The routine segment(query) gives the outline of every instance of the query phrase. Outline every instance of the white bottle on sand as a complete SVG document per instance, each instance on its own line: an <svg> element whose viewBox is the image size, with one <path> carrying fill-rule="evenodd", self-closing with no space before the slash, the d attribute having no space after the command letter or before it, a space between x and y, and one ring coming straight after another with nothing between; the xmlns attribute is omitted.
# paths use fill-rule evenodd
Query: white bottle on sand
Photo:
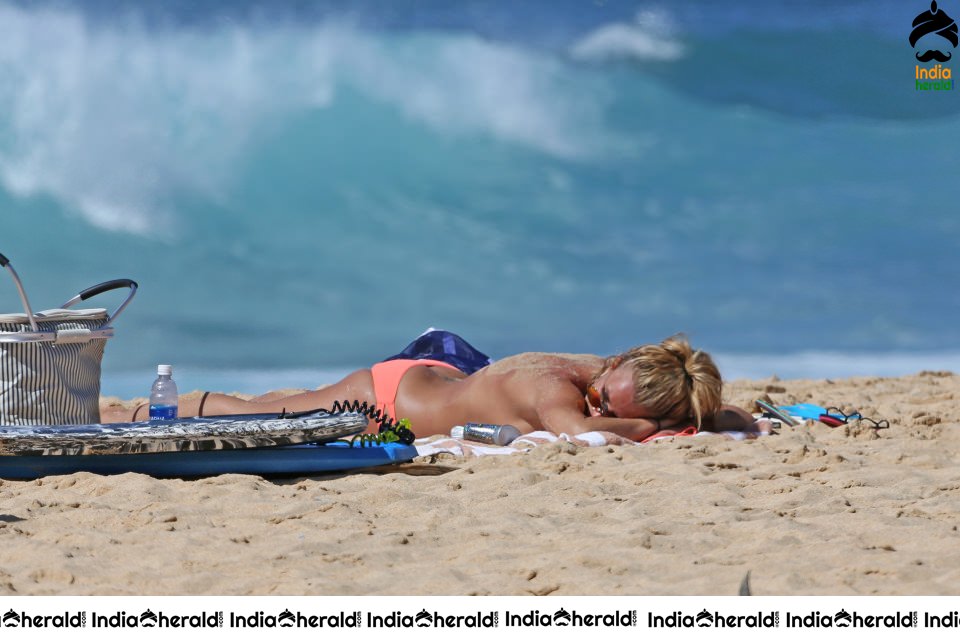
<svg viewBox="0 0 960 640"><path fill-rule="evenodd" d="M500 425L469 422L461 426L454 426L451 430L451 437L502 446L509 444L520 435L519 429L511 425Z"/></svg>
<svg viewBox="0 0 960 640"><path fill-rule="evenodd" d="M158 376L152 385L149 407L149 420L170 420L178 418L178 388L172 377L172 365L160 364L157 369Z"/></svg>

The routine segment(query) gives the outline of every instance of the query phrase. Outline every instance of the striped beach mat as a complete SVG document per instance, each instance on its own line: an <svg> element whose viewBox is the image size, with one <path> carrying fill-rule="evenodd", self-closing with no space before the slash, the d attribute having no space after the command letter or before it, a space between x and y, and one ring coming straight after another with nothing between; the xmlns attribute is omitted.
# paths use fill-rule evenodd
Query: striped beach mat
<svg viewBox="0 0 960 640"><path fill-rule="evenodd" d="M113 336L112 323L131 300L138 285L129 279L112 280L84 290L56 309L34 313L18 276L6 257L0 254L0 267L4 267L11 273L25 312L0 315L0 425L51 425L96 423L100 421L99 404L101 365L106 340ZM129 288L130 292L124 302L111 315L104 309L73 310L68 307L99 294L119 288Z"/></svg>

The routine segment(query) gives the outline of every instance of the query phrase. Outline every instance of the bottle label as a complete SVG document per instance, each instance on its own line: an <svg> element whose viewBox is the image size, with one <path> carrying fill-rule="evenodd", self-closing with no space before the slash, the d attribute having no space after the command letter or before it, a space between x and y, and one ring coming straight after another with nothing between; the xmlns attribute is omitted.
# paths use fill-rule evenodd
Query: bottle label
<svg viewBox="0 0 960 640"><path fill-rule="evenodd" d="M469 422L465 425L463 439L490 444L496 444L496 438L499 425L491 424Z"/></svg>
<svg viewBox="0 0 960 640"><path fill-rule="evenodd" d="M521 434L513 425L502 425L468 422L463 429L463 439L469 440L502 446L509 444Z"/></svg>
<svg viewBox="0 0 960 640"><path fill-rule="evenodd" d="M171 420L177 418L177 406L173 405L150 405L149 412L149 418L151 421L158 420Z"/></svg>

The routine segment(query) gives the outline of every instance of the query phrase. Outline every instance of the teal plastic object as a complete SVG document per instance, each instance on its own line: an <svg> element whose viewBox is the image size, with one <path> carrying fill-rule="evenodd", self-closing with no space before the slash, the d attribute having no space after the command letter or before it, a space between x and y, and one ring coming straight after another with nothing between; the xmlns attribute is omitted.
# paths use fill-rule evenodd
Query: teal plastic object
<svg viewBox="0 0 960 640"><path fill-rule="evenodd" d="M803 419L818 420L820 416L827 413L827 408L808 403L801 403L799 404L779 406L779 409L793 416L798 417Z"/></svg>
<svg viewBox="0 0 960 640"><path fill-rule="evenodd" d="M821 416L827 415L845 423L848 419L858 419L861 415L857 413L845 415L827 411L827 408L817 405L809 403L799 403L799 404L779 406L779 409L793 416L805 419L815 420L819 420Z"/></svg>

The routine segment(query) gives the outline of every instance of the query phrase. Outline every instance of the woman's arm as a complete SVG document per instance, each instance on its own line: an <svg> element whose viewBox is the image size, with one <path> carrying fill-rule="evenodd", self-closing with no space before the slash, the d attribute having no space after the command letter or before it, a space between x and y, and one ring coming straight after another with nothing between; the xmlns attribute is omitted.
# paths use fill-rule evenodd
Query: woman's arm
<svg viewBox="0 0 960 640"><path fill-rule="evenodd" d="M558 434L575 435L592 431L607 431L635 441L640 441L663 428L673 426L671 422L639 418L635 419L627 419L604 417L585 416L585 402L578 388L574 384L553 389L542 396L537 408L539 420L543 428Z"/></svg>
<svg viewBox="0 0 960 640"><path fill-rule="evenodd" d="M546 429L558 434L563 433L574 435L592 431L603 431L612 433L638 442L661 430L673 425L659 424L657 420L640 418L634 419L628 419L604 417L587 417L574 410L563 407L554 407L541 412L541 421Z"/></svg>
<svg viewBox="0 0 960 640"><path fill-rule="evenodd" d="M756 424L752 415L746 411L738 407L731 405L723 405L715 415L705 417L703 421L702 430L714 432L727 431L754 431L758 430L758 425Z"/></svg>

